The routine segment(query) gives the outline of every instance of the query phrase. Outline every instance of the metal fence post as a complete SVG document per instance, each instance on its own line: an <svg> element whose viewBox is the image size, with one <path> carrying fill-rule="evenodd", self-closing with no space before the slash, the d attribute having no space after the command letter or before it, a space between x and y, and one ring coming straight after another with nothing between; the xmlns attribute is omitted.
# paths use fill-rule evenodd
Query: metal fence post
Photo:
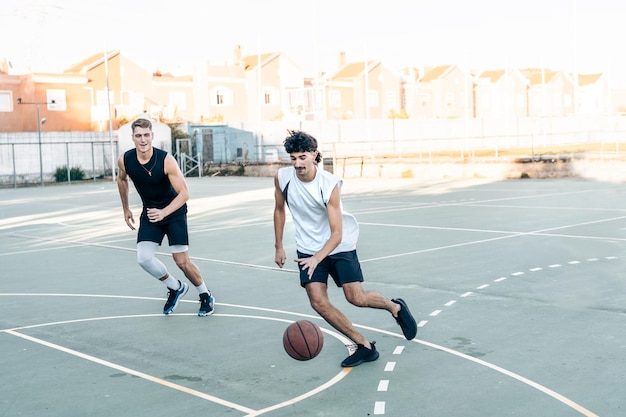
<svg viewBox="0 0 626 417"><path fill-rule="evenodd" d="M14 188L17 188L16 170L15 153L15 144L11 144L12 154L13 174L13 182Z"/></svg>
<svg viewBox="0 0 626 417"><path fill-rule="evenodd" d="M95 143L91 142L91 146L92 172L93 182L96 183L95 162L94 144Z"/></svg>
<svg viewBox="0 0 626 417"><path fill-rule="evenodd" d="M66 164L67 172L68 186L71 182L70 168L69 153L69 144L70 143L66 142Z"/></svg>

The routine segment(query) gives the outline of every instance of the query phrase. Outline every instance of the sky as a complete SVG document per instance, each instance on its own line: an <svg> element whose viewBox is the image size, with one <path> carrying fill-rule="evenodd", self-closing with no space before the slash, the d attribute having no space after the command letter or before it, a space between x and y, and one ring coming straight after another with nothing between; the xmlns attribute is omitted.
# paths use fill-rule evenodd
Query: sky
<svg viewBox="0 0 626 417"><path fill-rule="evenodd" d="M336 72L339 52L345 52L348 61L379 60L392 69L453 64L472 70L539 67L585 74L603 72L613 87L626 88L626 55L620 48L626 20L626 3L615 0L360 0L178 0L167 2L140 0L0 0L0 58L8 58L14 72L59 72L95 53L115 49L147 70L159 70L177 75L191 74L195 65L232 63L236 45L242 45L244 55L280 51L301 67L307 75Z"/></svg>

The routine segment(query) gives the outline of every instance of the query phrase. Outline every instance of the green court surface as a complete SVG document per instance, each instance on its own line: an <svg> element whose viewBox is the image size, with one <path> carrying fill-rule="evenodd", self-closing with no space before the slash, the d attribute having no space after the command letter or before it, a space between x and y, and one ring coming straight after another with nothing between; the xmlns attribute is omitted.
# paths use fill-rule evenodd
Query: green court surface
<svg viewBox="0 0 626 417"><path fill-rule="evenodd" d="M282 271L274 265L273 184L272 178L218 177L188 179L191 195L189 203L190 253L216 298L216 313L209 317L197 317L198 299L193 286L171 316L161 314L166 288L136 265L134 232L126 227L115 183L93 183L0 190L0 370L0 416L242 416L417 416L421 417L586 416L618 417L626 414L626 326L626 188L624 184L574 180L441 181L347 179L343 191L343 206L360 221L359 255L365 276L364 288L406 300L420 326L416 340L406 341L389 312L350 306L333 284L329 289L331 299L381 351L379 360L343 370L339 364L349 353L349 342L314 313L298 280L295 263L290 261ZM325 331L325 346L317 358L304 362L292 360L282 349L282 333L289 323L302 318L314 321ZM175 277L184 279L164 244L158 253ZM296 258L292 223L288 221L284 237L288 257ZM137 222L141 207L133 188L130 196Z"/></svg>

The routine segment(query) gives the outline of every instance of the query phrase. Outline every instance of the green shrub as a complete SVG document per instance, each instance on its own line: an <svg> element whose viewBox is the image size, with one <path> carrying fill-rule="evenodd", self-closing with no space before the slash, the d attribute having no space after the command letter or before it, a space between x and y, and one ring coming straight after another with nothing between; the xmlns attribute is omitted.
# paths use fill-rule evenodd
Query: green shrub
<svg viewBox="0 0 626 417"><path fill-rule="evenodd" d="M67 166L63 166L57 168L54 175L56 182L67 182L68 180ZM83 170L79 167L72 167L69 172L70 174L70 181L78 181L83 180L85 175Z"/></svg>

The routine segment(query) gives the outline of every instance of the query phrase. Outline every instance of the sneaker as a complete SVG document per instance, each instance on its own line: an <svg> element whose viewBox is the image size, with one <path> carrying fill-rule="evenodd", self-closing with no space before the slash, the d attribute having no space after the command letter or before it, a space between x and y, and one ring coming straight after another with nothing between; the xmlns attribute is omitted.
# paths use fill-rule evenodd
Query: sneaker
<svg viewBox="0 0 626 417"><path fill-rule="evenodd" d="M400 298L390 300L400 305L401 307L398 313L398 317L395 318L397 323L401 328L404 335L407 340L411 340L416 337L417 331L417 327L416 322L409 310L409 309L405 301Z"/></svg>
<svg viewBox="0 0 626 417"><path fill-rule="evenodd" d="M166 302L164 306L163 313L166 315L170 314L177 306L180 298L184 296L187 292L189 287L187 283L181 283L179 279L180 287L178 290L168 289L169 291L168 297Z"/></svg>
<svg viewBox="0 0 626 417"><path fill-rule="evenodd" d="M369 362L377 360L379 357L379 352L375 349L375 344L374 340L371 344L371 349L366 348L363 344L357 344L357 348L355 352L351 355L346 358L341 364L342 367L352 367L357 366L364 362Z"/></svg>
<svg viewBox="0 0 626 417"><path fill-rule="evenodd" d="M200 307L198 311L198 316L208 316L214 314L214 298L211 293L203 293L199 295L200 301Z"/></svg>

